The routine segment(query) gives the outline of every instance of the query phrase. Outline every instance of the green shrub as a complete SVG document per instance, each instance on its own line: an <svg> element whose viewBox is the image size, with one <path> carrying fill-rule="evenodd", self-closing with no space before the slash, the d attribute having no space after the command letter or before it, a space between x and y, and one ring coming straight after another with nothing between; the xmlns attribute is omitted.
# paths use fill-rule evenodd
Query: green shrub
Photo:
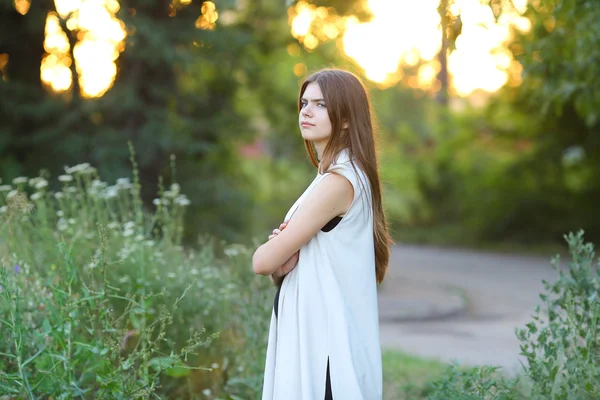
<svg viewBox="0 0 600 400"><path fill-rule="evenodd" d="M600 399L600 332L598 328L598 319L600 315L600 304L597 299L600 288L600 274L592 243L584 244L582 231L566 236L572 259L566 271L560 269L558 256L552 261L559 277L555 283L544 282L547 291L539 296L543 300L544 308L537 307L532 322L528 323L525 328L517 330L517 335L522 342L521 347L522 355L526 357L528 365L526 371L531 380L531 399Z"/></svg>
<svg viewBox="0 0 600 400"><path fill-rule="evenodd" d="M480 366L464 370L460 370L457 364L451 364L445 372L442 378L431 383L426 391L428 400L522 400L527 399L519 393L517 389L518 378L510 380L498 373L500 367Z"/></svg>
<svg viewBox="0 0 600 400"><path fill-rule="evenodd" d="M202 239L194 250L184 249L181 244L185 208L189 202L175 182L165 191L161 184L153 213L142 210L139 183L134 162L134 179L121 178L112 187L100 180L95 169L85 163L71 168L58 178L63 190L50 192L47 177L14 179L13 186L0 186L0 317L2 327L0 343L0 394L21 398L147 398L151 396L163 398L255 398L260 392L271 300L268 279L258 279L250 268L251 251L246 247Z"/></svg>
<svg viewBox="0 0 600 400"><path fill-rule="evenodd" d="M402 385L400 395L403 399L454 400L591 400L600 398L600 333L598 329L598 319L600 315L598 296L600 289L600 265L595 257L593 244L583 242L583 231L565 236L572 259L566 269L559 266L559 258L555 257L552 263L558 274L558 279L552 284L545 282L545 292L539 295L545 307L536 307L532 320L523 328L516 329L516 335L521 341L521 353L526 359L523 370L524 376L509 378L501 373L499 367L479 366L472 368L460 368L455 364L448 367L441 378L431 377L425 382L414 379Z"/></svg>

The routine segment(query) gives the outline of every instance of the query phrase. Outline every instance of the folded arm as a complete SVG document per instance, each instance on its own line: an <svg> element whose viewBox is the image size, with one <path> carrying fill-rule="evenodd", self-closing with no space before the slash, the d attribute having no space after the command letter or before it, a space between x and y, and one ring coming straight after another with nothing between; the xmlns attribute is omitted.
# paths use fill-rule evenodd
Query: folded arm
<svg viewBox="0 0 600 400"><path fill-rule="evenodd" d="M354 194L352 184L344 177L337 174L329 174L309 193L296 212L292 220L287 222L287 227L271 240L261 246L255 251L252 261L255 273L267 276L271 275L315 235L319 232L322 227L334 217L345 213L351 204Z"/></svg>

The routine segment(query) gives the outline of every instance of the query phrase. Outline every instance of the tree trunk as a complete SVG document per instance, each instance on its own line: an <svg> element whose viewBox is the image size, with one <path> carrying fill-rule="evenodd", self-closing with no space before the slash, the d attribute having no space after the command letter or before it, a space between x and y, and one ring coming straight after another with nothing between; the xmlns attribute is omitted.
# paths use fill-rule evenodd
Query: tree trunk
<svg viewBox="0 0 600 400"><path fill-rule="evenodd" d="M437 75L441 85L436 97L437 101L444 106L448 106L449 96L449 80L447 63L448 45L448 28L449 24L448 7L448 0L441 0L438 9L441 18L442 38L442 42L440 51L438 54L438 58L440 65L440 71Z"/></svg>

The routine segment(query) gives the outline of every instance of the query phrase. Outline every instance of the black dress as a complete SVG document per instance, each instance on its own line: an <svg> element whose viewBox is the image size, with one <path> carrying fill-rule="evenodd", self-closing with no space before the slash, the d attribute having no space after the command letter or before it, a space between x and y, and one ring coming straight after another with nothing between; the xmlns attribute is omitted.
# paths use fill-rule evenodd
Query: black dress
<svg viewBox="0 0 600 400"><path fill-rule="evenodd" d="M330 372L329 357L327 360L326 381L325 400L333 400L331 388L330 376ZM337 226L342 219L342 217L338 216L328 222L320 231L326 232L330 231ZM276 318L278 318L278 305L281 286L280 284L275 294L274 305L274 310Z"/></svg>

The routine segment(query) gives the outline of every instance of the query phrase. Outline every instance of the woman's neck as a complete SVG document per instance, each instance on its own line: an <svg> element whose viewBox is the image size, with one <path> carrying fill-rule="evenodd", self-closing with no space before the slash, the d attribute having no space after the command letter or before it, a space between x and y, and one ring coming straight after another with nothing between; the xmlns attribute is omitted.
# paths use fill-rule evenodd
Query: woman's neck
<svg viewBox="0 0 600 400"><path fill-rule="evenodd" d="M327 141L318 142L314 141L316 142L313 142L315 148L317 152L317 158L319 161L322 160L323 153L325 148L327 144Z"/></svg>

